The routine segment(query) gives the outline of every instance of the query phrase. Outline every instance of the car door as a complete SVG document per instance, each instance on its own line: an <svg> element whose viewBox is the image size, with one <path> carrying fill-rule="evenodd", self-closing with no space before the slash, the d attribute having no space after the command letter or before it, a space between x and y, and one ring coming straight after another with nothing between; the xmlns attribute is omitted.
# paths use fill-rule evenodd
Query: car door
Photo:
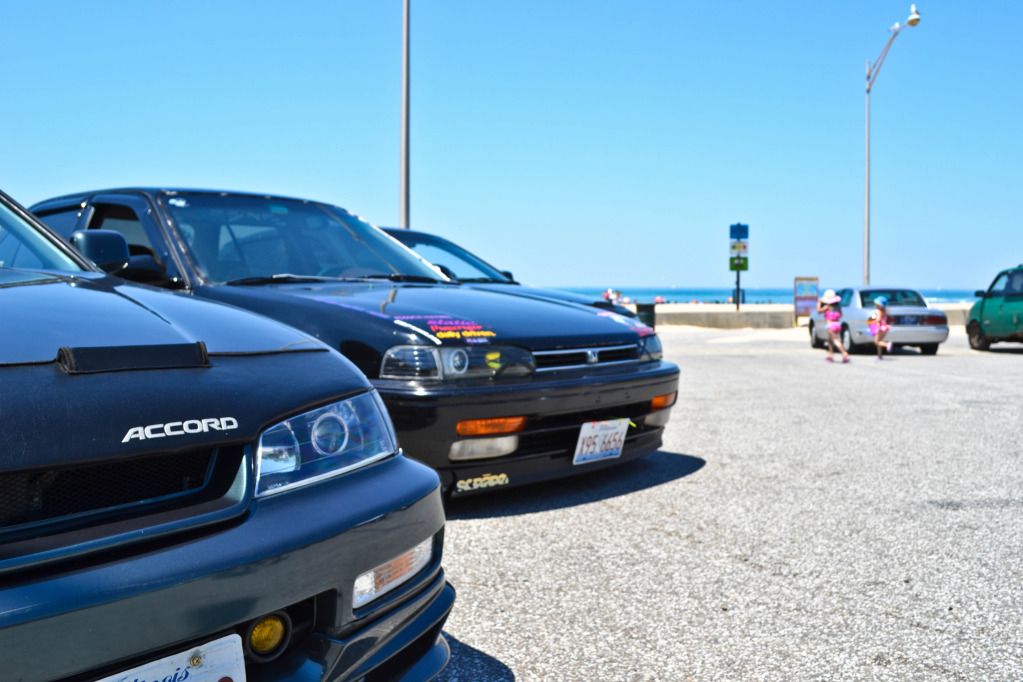
<svg viewBox="0 0 1023 682"><path fill-rule="evenodd" d="M128 243L131 258L128 268L116 274L127 279L170 288L181 288L185 286L182 270L168 246L155 214L147 199L140 195L114 193L94 196L89 202L83 222L85 229L103 229L116 231L123 235Z"/></svg>
<svg viewBox="0 0 1023 682"><path fill-rule="evenodd" d="M1005 273L1004 283L998 297L985 303L985 314L988 303L992 304L994 314L990 331L985 330L988 335L1002 338L1011 337L1023 332L1023 268Z"/></svg>

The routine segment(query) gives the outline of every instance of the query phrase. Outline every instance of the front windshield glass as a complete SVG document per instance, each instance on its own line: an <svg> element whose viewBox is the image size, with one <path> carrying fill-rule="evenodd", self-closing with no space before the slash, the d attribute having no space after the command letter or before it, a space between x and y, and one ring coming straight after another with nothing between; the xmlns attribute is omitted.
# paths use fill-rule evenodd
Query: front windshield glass
<svg viewBox="0 0 1023 682"><path fill-rule="evenodd" d="M383 278L418 281L446 281L442 275L376 228L341 209L335 210L316 203L253 196L200 193L177 193L161 198L201 273L209 280L216 282L257 282L261 279L285 275L301 278Z"/></svg>
<svg viewBox="0 0 1023 682"><path fill-rule="evenodd" d="M888 307L909 306L926 307L926 303L919 293L912 290L876 289L862 291L860 295L863 308L873 306L876 299L881 296L885 296L888 300Z"/></svg>
<svg viewBox="0 0 1023 682"><path fill-rule="evenodd" d="M0 268L11 268L33 270L49 270L71 272L79 272L83 270L72 258L64 253L49 239L0 201Z"/></svg>
<svg viewBox="0 0 1023 682"><path fill-rule="evenodd" d="M511 281L499 271L463 248L445 239L398 233L393 235L432 264L446 268L445 274L453 275L459 280L465 282L498 282L503 283Z"/></svg>

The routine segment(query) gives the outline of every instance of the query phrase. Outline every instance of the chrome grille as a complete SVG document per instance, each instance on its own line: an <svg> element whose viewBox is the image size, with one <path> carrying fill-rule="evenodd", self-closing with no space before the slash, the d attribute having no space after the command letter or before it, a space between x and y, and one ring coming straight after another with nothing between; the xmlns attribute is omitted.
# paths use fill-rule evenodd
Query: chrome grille
<svg viewBox="0 0 1023 682"><path fill-rule="evenodd" d="M624 345L533 351L533 355L536 372L542 372L604 366L637 362L639 358L639 344L628 344Z"/></svg>

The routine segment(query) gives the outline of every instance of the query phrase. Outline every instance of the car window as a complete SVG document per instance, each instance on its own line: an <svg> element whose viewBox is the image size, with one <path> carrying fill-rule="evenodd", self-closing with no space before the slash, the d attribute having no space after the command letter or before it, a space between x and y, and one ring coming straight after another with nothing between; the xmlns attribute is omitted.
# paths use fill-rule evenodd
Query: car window
<svg viewBox="0 0 1023 682"><path fill-rule="evenodd" d="M443 266L452 272L459 280L483 282L510 282L509 278L492 266L475 255L456 244L445 239L430 235L417 235L399 232L390 232L394 237L411 248L418 254L433 264Z"/></svg>
<svg viewBox="0 0 1023 682"><path fill-rule="evenodd" d="M457 278L461 280L482 279L491 279L492 275L486 271L461 258L455 253L444 248L441 244L415 243L410 246L421 256L433 264L447 268Z"/></svg>
<svg viewBox="0 0 1023 682"><path fill-rule="evenodd" d="M75 262L35 228L0 202L0 267L9 268L42 269L66 271L80 271L81 269Z"/></svg>
<svg viewBox="0 0 1023 682"><path fill-rule="evenodd" d="M37 217L49 227L66 239L70 238L76 227L80 211L80 207L76 205L70 208L47 213L37 214Z"/></svg>
<svg viewBox="0 0 1023 682"><path fill-rule="evenodd" d="M917 292L913 290L903 289L869 289L860 292L861 305L866 308L873 307L876 299L882 296L887 297L889 307L907 306L926 307L926 303L922 296Z"/></svg>
<svg viewBox="0 0 1023 682"><path fill-rule="evenodd" d="M207 279L221 282L286 273L303 276L350 277L406 275L443 281L444 277L378 229L342 210L310 202L241 195L224 195L201 193L177 193L162 200L199 269Z"/></svg>
<svg viewBox="0 0 1023 682"><path fill-rule="evenodd" d="M849 307L851 304L853 293L852 289L841 290L840 297L841 295L840 305L843 307Z"/></svg>
<svg viewBox="0 0 1023 682"><path fill-rule="evenodd" d="M152 242L136 212L131 208L123 205L98 203L94 205L95 211L89 222L89 229L102 229L111 230L121 233L128 243L130 255L148 255L159 261Z"/></svg>
<svg viewBox="0 0 1023 682"><path fill-rule="evenodd" d="M989 289L989 295L1000 296L1005 295L1009 282L1009 273L1001 273L996 279Z"/></svg>
<svg viewBox="0 0 1023 682"><path fill-rule="evenodd" d="M1018 270L1009 274L1009 280L1005 288L1005 293L1013 295L1023 294L1023 270Z"/></svg>

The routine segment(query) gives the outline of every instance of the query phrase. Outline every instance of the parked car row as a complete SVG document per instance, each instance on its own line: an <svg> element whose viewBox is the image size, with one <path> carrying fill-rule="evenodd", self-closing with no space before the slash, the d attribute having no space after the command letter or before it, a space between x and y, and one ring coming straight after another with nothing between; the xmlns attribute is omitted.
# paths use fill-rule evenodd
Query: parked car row
<svg viewBox="0 0 1023 682"><path fill-rule="evenodd" d="M468 495L606 467L656 450L677 395L678 368L664 361L658 336L631 316L539 293L509 294L455 281L382 231L335 205L273 196L206 191L130 188L65 195L32 206L39 220L0 192L0 298L7 332L0 347L0 408L6 433L0 464L0 680L246 679L251 680L432 679L450 657L440 632L455 599L443 573L443 496Z"/></svg>

